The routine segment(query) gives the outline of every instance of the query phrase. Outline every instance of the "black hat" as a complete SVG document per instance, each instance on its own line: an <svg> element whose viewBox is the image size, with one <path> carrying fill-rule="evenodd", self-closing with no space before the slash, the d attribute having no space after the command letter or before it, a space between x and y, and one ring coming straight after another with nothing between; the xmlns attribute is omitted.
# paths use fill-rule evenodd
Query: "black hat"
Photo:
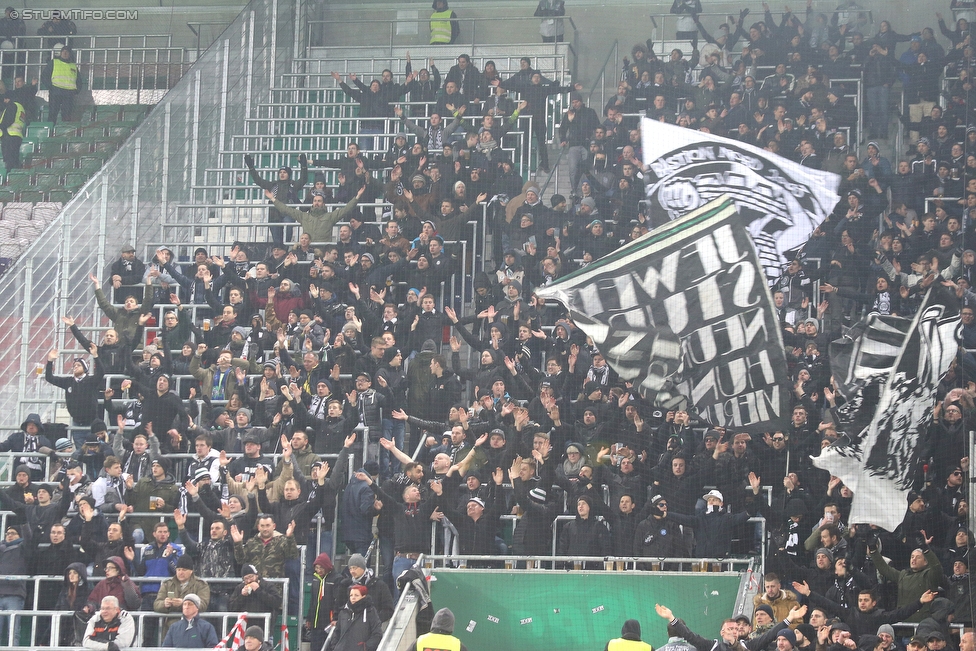
<svg viewBox="0 0 976 651"><path fill-rule="evenodd" d="M100 419L96 419L92 421L90 428L91 432L96 434L107 431L107 427L104 421Z"/></svg>
<svg viewBox="0 0 976 651"><path fill-rule="evenodd" d="M255 565L251 564L245 564L241 570L241 578L245 577L249 575L259 575L258 570Z"/></svg>
<svg viewBox="0 0 976 651"><path fill-rule="evenodd" d="M187 569L194 570L194 563L192 559L189 554L183 553L179 558L176 565L177 569Z"/></svg>
<svg viewBox="0 0 976 651"><path fill-rule="evenodd" d="M587 396L596 391L601 391L604 389L603 385L595 381L591 381L584 384L583 393Z"/></svg>

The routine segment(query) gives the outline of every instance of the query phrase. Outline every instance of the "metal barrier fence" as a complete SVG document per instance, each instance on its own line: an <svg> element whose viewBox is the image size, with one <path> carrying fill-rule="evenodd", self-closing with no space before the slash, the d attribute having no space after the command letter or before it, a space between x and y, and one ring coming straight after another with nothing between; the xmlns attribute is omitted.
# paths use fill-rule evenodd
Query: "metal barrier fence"
<svg viewBox="0 0 976 651"><path fill-rule="evenodd" d="M361 45L362 28L389 26L389 52L392 57L395 49L409 46L414 49L428 45L428 18L403 19L395 17L380 19L343 18L335 20L307 20L304 44L311 49L321 46L352 46ZM481 44L524 44L530 48L538 47L538 19L530 15L500 15L487 18L456 18L461 33L457 42L452 46L460 51L467 47L474 49ZM560 48L565 48L572 59L574 76L578 68L579 38L578 29L571 16L559 18L565 29L564 41L543 45L556 51ZM519 29L528 24L532 25L527 30ZM434 46L443 50L444 45ZM479 40L479 30L482 36Z"/></svg>
<svg viewBox="0 0 976 651"><path fill-rule="evenodd" d="M755 561L750 558L702 558L626 557L609 556L605 557L590 557L551 555L547 556L491 555L448 555L424 554L418 560L418 564L427 569L456 567L465 569L470 562L474 564L495 563L499 565L498 569L511 569L531 563L530 569L545 569L547 563L551 569L571 569L580 570L590 564L598 564L608 571L637 570L638 564L645 565L652 571L737 572L747 570Z"/></svg>
<svg viewBox="0 0 976 651"><path fill-rule="evenodd" d="M123 46L109 45L98 45L75 50L75 59L79 67L79 87L84 90L130 90L134 91L167 90L175 86L190 65L185 48L172 47L168 43L162 45ZM0 50L0 76L8 80L22 75L29 84L31 80L40 80L44 69L56 53L48 48L27 49L17 48ZM136 95L144 101L134 103L155 103L159 97L157 93L143 97ZM46 90L39 93L43 98L48 94Z"/></svg>
<svg viewBox="0 0 976 651"><path fill-rule="evenodd" d="M159 240L160 224L178 204L193 202L193 186L202 180L203 170L219 166L220 153L227 145L230 132L250 116L257 91L274 86L278 74L289 69L299 47L298 22L302 9L298 0L252 0L216 43L203 54L95 177L67 204L58 217L7 272L8 280L0 290L0 376L5 380L0 392L0 425L17 426L26 414L18 399L25 394L36 360L65 341L56 328L62 315L91 315L91 322L101 322L101 316L92 302L86 274L104 268L123 242L138 245Z"/></svg>
<svg viewBox="0 0 976 651"><path fill-rule="evenodd" d="M33 583L35 608L7 611L2 614L20 618L20 627L24 626L24 619L30 619L30 640L28 646L34 650L45 641L36 639L39 633L39 619L51 618L51 639L60 639L61 616L74 616L74 611L62 611L42 610L37 607L37 600L42 582L63 584L64 577L22 575L10 575L3 578L7 581L23 581ZM218 637L223 637L237 620L240 613L212 611L202 611L201 615L208 620L219 620ZM139 639L143 630L144 622L148 619L162 621L180 617L175 613L167 614L144 611L127 611L137 621L136 634ZM288 590L290 578L263 578L264 581L282 585L282 597L281 612L282 622L286 622L288 614ZM264 621L264 629L269 635L271 630L271 614L248 613L248 620ZM20 648L19 640L14 640L15 626L7 626L7 637L4 641L4 648ZM206 583L213 585L225 584L233 586L241 582L241 578L216 578L206 577ZM167 577L130 577L134 583L159 583Z"/></svg>
<svg viewBox="0 0 976 651"><path fill-rule="evenodd" d="M286 88L276 88L274 92L283 94L289 91L316 90L337 87L331 75L332 70L344 75L355 73L365 80L381 74L383 70L389 69L398 78L406 75L406 48L397 48L388 58L381 56L368 57L360 55L350 56L342 55L330 57L331 49L324 49L321 57L296 60L294 64L298 71L285 74L281 77ZM505 77L520 71L520 58L527 57L531 60L531 66L546 78L565 84L570 70L566 63L566 53L557 48L536 44L527 44L518 48L518 52L504 54L506 46L502 45L500 53L471 55L471 64L483 72L485 62L493 61L500 76ZM452 49L452 57L445 57L443 49L418 50L411 48L412 56L411 66L415 73L427 67L428 60L433 58L435 67L439 60L444 68L438 67L443 82L459 51Z"/></svg>

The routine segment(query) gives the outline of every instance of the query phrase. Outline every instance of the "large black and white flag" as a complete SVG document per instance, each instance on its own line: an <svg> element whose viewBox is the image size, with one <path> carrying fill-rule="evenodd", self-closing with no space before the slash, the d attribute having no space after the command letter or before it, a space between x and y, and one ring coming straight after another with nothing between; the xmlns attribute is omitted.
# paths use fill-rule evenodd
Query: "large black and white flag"
<svg viewBox="0 0 976 651"><path fill-rule="evenodd" d="M913 320L885 317L869 320L852 341L831 344L831 356L838 352L839 358L832 361L832 369L848 402L838 412L838 441L813 459L814 464L840 478L854 493L849 522L874 524L892 532L904 518L907 497L917 464L919 438L930 421L936 398L937 388L957 352L957 331L960 322L958 309L942 302L934 290L930 290Z"/></svg>
<svg viewBox="0 0 976 651"><path fill-rule="evenodd" d="M745 226L751 235L766 274L771 279L779 276L785 263L806 243L817 226L831 213L838 201L839 175L809 168L760 148L733 140L644 118L642 122L642 146L644 162L650 169L645 174L646 193L650 204L650 216L655 226L676 218L722 195L732 197Z"/></svg>
<svg viewBox="0 0 976 651"><path fill-rule="evenodd" d="M837 393L844 398L844 403L833 412L837 432L848 436L861 433L873 419L880 395L890 373L895 366L913 322L910 318L886 315L872 314L848 330L845 336L830 343L830 357L831 369Z"/></svg>
<svg viewBox="0 0 976 651"><path fill-rule="evenodd" d="M789 401L785 353L774 305L755 250L731 199L725 196L655 230L553 284L535 291L544 298L557 300L567 307L575 323L592 339L615 371L657 406L668 408L688 408L713 425L758 433L786 426Z"/></svg>

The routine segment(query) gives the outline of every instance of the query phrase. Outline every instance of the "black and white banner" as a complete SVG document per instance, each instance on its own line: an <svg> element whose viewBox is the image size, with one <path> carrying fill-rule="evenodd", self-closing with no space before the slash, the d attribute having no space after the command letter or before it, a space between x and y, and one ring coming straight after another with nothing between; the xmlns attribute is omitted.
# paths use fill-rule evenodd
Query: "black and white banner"
<svg viewBox="0 0 976 651"><path fill-rule="evenodd" d="M788 259L806 243L814 230L831 212L838 201L839 175L809 168L760 148L729 139L644 118L642 122L642 146L644 162L650 168L644 175L652 222L657 226L697 208L722 195L730 196L752 238L766 274L770 279L778 277Z"/></svg>
<svg viewBox="0 0 976 651"><path fill-rule="evenodd" d="M725 196L655 230L535 293L566 305L575 323L592 339L615 371L658 407L687 408L711 424L759 434L786 426L789 403L786 358L774 305L755 250L731 199Z"/></svg>
<svg viewBox="0 0 976 651"><path fill-rule="evenodd" d="M813 459L814 464L840 478L854 493L849 522L874 524L892 532L904 518L907 496L917 464L919 438L930 421L938 387L957 351L957 331L960 322L958 310L940 302L931 289L913 320L890 317L869 321L855 341L837 346L840 358L832 361L832 371L842 384L850 403L838 410L838 441ZM831 356L836 353L832 343Z"/></svg>

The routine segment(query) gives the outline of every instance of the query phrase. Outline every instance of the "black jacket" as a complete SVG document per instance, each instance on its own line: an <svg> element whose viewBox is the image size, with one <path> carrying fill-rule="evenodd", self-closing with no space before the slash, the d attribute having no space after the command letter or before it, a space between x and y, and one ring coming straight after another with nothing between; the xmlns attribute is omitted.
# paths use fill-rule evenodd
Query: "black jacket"
<svg viewBox="0 0 976 651"><path fill-rule="evenodd" d="M65 390L65 398L67 410L77 425L89 425L101 414L97 401L104 391L103 376L103 369L100 358L95 357L93 373L85 375L82 379L78 380L71 376L55 376L53 372L53 361L48 361L46 365L45 374L46 381Z"/></svg>
<svg viewBox="0 0 976 651"><path fill-rule="evenodd" d="M766 648L775 641L778 633L787 627L786 621L779 622L759 637L748 640L739 640L731 646L721 638L715 639L707 639L691 631L682 620L675 618L670 624L675 636L683 638L694 646L697 651L759 651Z"/></svg>

